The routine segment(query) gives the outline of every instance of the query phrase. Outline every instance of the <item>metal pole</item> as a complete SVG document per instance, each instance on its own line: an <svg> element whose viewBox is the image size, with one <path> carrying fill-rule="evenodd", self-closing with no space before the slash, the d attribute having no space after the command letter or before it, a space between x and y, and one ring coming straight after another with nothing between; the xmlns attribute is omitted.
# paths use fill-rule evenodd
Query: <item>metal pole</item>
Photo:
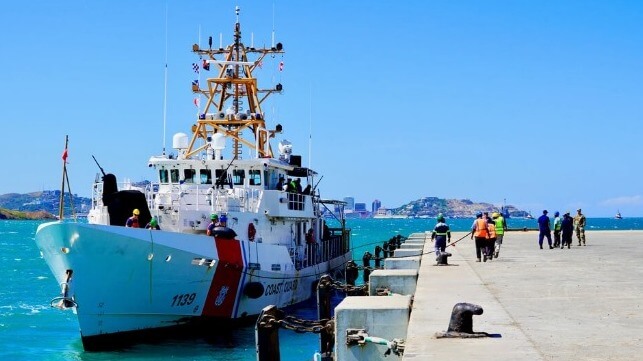
<svg viewBox="0 0 643 361"><path fill-rule="evenodd" d="M65 142L65 146L63 156L63 169L62 176L61 191L59 203L59 220L63 220L64 214L64 196L65 190L66 168L66 160L67 156L68 140L68 135L66 135Z"/></svg>

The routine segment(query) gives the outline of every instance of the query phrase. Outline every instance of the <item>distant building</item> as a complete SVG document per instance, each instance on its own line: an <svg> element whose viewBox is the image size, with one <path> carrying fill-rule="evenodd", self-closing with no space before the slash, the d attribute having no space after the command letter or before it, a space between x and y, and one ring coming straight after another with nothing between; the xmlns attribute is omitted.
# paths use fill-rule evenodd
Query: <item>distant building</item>
<svg viewBox="0 0 643 361"><path fill-rule="evenodd" d="M355 203L354 206L354 211L359 212L365 212L366 210L366 204L364 203Z"/></svg>
<svg viewBox="0 0 643 361"><path fill-rule="evenodd" d="M377 212L381 207L381 202L379 200L376 199L372 202L372 206L371 213L376 214Z"/></svg>
<svg viewBox="0 0 643 361"><path fill-rule="evenodd" d="M345 210L354 210L355 205L355 201L353 197L346 197L342 200L346 203Z"/></svg>

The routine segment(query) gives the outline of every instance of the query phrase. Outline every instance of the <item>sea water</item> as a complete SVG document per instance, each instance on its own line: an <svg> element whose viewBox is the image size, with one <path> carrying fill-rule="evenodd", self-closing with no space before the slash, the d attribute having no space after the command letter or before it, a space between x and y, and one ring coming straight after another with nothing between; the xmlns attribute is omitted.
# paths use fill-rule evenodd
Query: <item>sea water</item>
<svg viewBox="0 0 643 361"><path fill-rule="evenodd" d="M0 221L0 261L3 276L0 285L0 359L13 360L111 360L115 359L136 361L149 360L256 360L254 326L243 327L235 330L231 338L221 339L169 341L151 345L144 344L113 352L85 352L82 347L76 316L70 311L62 311L50 307L49 301L60 293L60 289L35 245L34 238L39 221ZM374 248L397 234L404 235L431 230L435 224L435 219L352 219L347 221L347 226L352 229L353 257L360 265L364 252L374 253ZM281 359L285 361L311 360L315 351L319 348L318 336L310 333L301 334L281 329L280 333ZM589 218L587 230L643 230L643 218L626 218L619 220L604 218ZM316 319L315 301L313 300L292 311L298 317L306 319ZM473 219L447 219L452 230L469 232ZM517 229L537 227L536 220L518 219L508 219L508 227ZM509 233L507 241L512 240ZM591 243L591 234L587 241Z"/></svg>

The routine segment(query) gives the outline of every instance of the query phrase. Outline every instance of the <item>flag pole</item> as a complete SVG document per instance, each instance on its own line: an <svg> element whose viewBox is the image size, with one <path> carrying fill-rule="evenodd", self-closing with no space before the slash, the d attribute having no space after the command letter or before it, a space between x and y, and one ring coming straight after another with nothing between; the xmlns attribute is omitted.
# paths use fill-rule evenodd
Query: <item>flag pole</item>
<svg viewBox="0 0 643 361"><path fill-rule="evenodd" d="M65 190L66 168L67 151L68 145L68 135L66 135L65 142L65 146L64 151L62 156L63 162L62 182L61 187L59 211L59 220L63 220L64 212L64 194Z"/></svg>

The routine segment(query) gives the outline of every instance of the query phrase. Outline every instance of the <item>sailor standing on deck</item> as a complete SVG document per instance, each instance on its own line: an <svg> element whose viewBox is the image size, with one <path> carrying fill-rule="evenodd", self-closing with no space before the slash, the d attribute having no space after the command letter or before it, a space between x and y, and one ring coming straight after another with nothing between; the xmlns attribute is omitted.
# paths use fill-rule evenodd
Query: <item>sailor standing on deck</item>
<svg viewBox="0 0 643 361"><path fill-rule="evenodd" d="M211 222L208 226L206 230L206 234L209 236L213 236L214 234L214 228L220 226L218 216L217 214L211 214L210 216Z"/></svg>
<svg viewBox="0 0 643 361"><path fill-rule="evenodd" d="M445 219L442 214L439 214L437 218L437 223L432 232L431 237L432 242L435 238L435 250L436 256L439 260L440 253L445 252L447 241L449 241L450 243L451 235L449 226L445 223Z"/></svg>
<svg viewBox="0 0 643 361"><path fill-rule="evenodd" d="M140 212L138 209L134 209L131 217L128 218L125 225L126 227L139 228L140 228L139 221L138 217L139 219Z"/></svg>
<svg viewBox="0 0 643 361"><path fill-rule="evenodd" d="M147 229L160 230L156 217L152 217L152 219L147 224L145 227Z"/></svg>

